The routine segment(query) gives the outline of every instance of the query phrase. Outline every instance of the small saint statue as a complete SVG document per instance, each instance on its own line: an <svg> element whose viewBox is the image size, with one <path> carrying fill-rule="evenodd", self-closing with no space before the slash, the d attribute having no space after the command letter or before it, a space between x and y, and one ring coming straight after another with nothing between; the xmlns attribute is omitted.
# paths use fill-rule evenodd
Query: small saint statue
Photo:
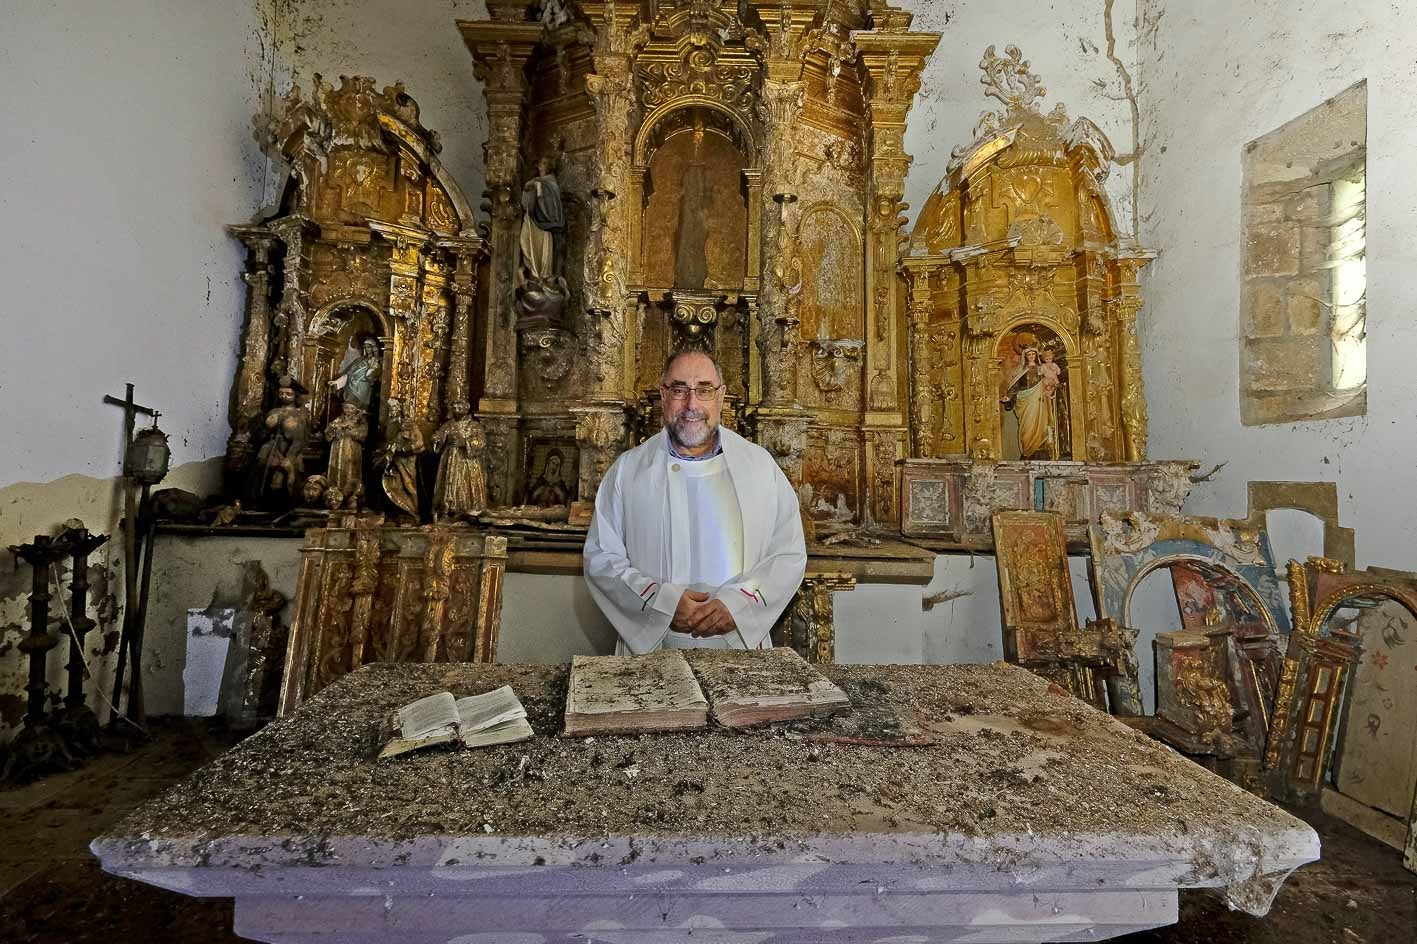
<svg viewBox="0 0 1417 944"><path fill-rule="evenodd" d="M452 417L437 430L432 439L433 448L441 454L433 495L434 521L467 517L483 512L487 503L486 477L481 458L486 448L486 439L481 424L470 416L470 404L461 400L451 404Z"/></svg>
<svg viewBox="0 0 1417 944"><path fill-rule="evenodd" d="M326 437L331 443L326 479L328 487L338 488L344 496L360 495L363 491L363 469L364 443L368 435L368 424L366 415L356 401L344 400L341 415L326 425Z"/></svg>
<svg viewBox="0 0 1417 944"><path fill-rule="evenodd" d="M361 355L350 362L337 377L331 381L331 386L340 391L343 403L355 403L363 414L369 413L375 387L381 378L381 360L378 342L372 337L366 337L361 344Z"/></svg>
<svg viewBox="0 0 1417 944"><path fill-rule="evenodd" d="M519 240L520 257L516 280L516 304L519 314L518 328L559 327L567 295L567 285L562 272L566 223L560 188L549 158L543 157L536 162L537 175L525 184L522 195L523 217Z"/></svg>
<svg viewBox="0 0 1417 944"><path fill-rule="evenodd" d="M304 477L304 450L312 437L312 418L308 409L298 401L303 390L294 378L282 375L278 382L278 405L266 414L263 422L268 437L257 452L256 479L253 489L254 497L263 505L282 509L292 507L300 495Z"/></svg>
<svg viewBox="0 0 1417 944"><path fill-rule="evenodd" d="M389 404L389 428L392 432L381 453L381 482L388 501L397 509L416 522L419 518L418 481L418 459L424 448L423 435L413 417L406 414L398 400L390 399Z"/></svg>

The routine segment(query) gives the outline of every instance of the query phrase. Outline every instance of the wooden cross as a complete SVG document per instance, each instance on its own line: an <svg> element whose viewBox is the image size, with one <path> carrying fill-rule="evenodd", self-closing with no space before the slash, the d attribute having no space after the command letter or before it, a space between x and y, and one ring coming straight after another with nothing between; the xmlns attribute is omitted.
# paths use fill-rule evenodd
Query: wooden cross
<svg viewBox="0 0 1417 944"><path fill-rule="evenodd" d="M136 414L141 414L155 418L159 415L156 410L136 403L133 398L134 388L133 383L127 383L125 398L121 399L110 395L105 395L104 399L105 403L122 407L125 413L124 432L124 458L126 463L128 446L132 443L134 431Z"/></svg>
<svg viewBox="0 0 1417 944"><path fill-rule="evenodd" d="M156 418L159 414L156 410L136 403L133 397L134 385L127 382L125 397L121 399L107 395L103 398L105 403L122 407L125 413L123 470L124 478L124 597L123 624L120 636L118 665L115 673L113 705L114 711L113 723L117 723L117 707L121 695L126 658L131 652L132 672L128 701L128 718L141 726L145 718L142 689L140 628L136 631L135 611L137 607L139 546L137 533L138 511L133 492L133 482L128 477L128 452L134 438L135 419L138 413ZM143 484L143 496L146 503L148 485Z"/></svg>

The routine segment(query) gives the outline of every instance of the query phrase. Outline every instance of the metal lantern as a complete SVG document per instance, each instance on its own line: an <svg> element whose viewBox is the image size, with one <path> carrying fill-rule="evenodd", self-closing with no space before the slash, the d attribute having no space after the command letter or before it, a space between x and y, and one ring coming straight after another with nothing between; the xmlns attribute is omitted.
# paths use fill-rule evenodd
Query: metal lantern
<svg viewBox="0 0 1417 944"><path fill-rule="evenodd" d="M124 472L127 477L138 484L153 485L161 481L168 472L171 453L167 435L155 425L137 433L129 446L125 457Z"/></svg>

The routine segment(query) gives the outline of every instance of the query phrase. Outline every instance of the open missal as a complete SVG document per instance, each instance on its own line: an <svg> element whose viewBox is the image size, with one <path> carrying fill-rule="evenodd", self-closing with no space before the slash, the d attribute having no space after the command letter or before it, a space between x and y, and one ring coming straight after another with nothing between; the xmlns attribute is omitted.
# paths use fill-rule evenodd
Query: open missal
<svg viewBox="0 0 1417 944"><path fill-rule="evenodd" d="M531 738L534 733L526 718L526 711L509 685L490 692L457 699L449 692L441 692L418 700L397 709L391 722L393 736L384 746L378 757L387 758L422 748L456 742L468 748L515 742Z"/></svg>

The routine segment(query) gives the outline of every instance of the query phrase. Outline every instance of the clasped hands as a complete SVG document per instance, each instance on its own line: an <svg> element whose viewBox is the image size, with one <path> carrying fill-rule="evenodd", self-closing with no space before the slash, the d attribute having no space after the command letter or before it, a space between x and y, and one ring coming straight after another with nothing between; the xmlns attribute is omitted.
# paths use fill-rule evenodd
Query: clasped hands
<svg viewBox="0 0 1417 944"><path fill-rule="evenodd" d="M680 599L670 625L672 630L699 638L723 635L736 630L736 621L723 601L710 597L708 593L692 590L685 590Z"/></svg>

